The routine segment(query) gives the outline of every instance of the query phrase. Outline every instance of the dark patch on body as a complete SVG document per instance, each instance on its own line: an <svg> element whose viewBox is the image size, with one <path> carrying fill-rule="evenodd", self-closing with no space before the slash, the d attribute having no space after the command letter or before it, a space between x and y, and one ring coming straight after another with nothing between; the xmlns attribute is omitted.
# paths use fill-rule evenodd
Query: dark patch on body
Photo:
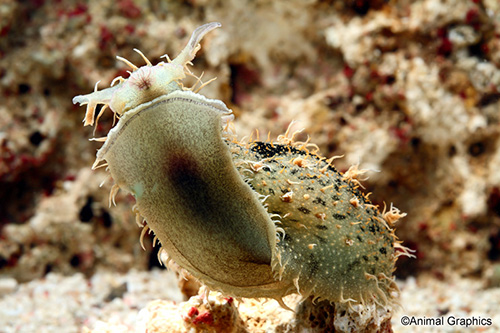
<svg viewBox="0 0 500 333"><path fill-rule="evenodd" d="M321 230L326 230L329 228L325 225L315 225L315 227Z"/></svg>
<svg viewBox="0 0 500 333"><path fill-rule="evenodd" d="M309 256L309 260L307 263L307 269L309 274L308 278L310 279L314 277L318 271L319 269L319 262L317 258L315 257L313 253L310 253Z"/></svg>
<svg viewBox="0 0 500 333"><path fill-rule="evenodd" d="M322 204L320 205L326 206L326 202L322 199L320 197L316 197L312 202L318 204Z"/></svg>
<svg viewBox="0 0 500 333"><path fill-rule="evenodd" d="M318 235L314 235L320 242L321 243L327 243L326 239Z"/></svg>
<svg viewBox="0 0 500 333"><path fill-rule="evenodd" d="M346 218L346 216L341 214L336 213L332 215L333 217L334 218L340 220L342 220Z"/></svg>
<svg viewBox="0 0 500 333"><path fill-rule="evenodd" d="M227 234L227 228L238 228L238 221L231 216L231 207L228 199L220 195L220 191L214 189L206 179L204 179L202 172L202 166L198 165L197 160L188 153L184 152L170 152L167 159L168 163L165 167L165 175L171 186L169 190L173 191L178 199L177 204L181 205L188 211L199 218L198 221L203 221L195 226L202 232L212 234ZM269 264L270 258L264 253L260 253L252 252L242 248L243 252L253 254L247 258L241 258L242 261L252 262L258 264ZM228 233L227 241L237 247L241 247L241 244ZM259 237L257 233L250 232L252 237Z"/></svg>
<svg viewBox="0 0 500 333"><path fill-rule="evenodd" d="M324 186L328 185L329 181L327 180L322 179L318 179L318 183L323 186Z"/></svg>
<svg viewBox="0 0 500 333"><path fill-rule="evenodd" d="M267 158L276 156L287 155L291 153L293 154L306 155L306 152L297 149L291 146L287 145L274 144L257 141L252 144L250 150L264 158Z"/></svg>
<svg viewBox="0 0 500 333"><path fill-rule="evenodd" d="M353 262L349 263L346 269L346 272L350 272L354 267L359 265L361 263L359 259L354 260Z"/></svg>
<svg viewBox="0 0 500 333"><path fill-rule="evenodd" d="M299 207L298 210L303 213L305 214L309 214L311 211L308 209L304 207Z"/></svg>

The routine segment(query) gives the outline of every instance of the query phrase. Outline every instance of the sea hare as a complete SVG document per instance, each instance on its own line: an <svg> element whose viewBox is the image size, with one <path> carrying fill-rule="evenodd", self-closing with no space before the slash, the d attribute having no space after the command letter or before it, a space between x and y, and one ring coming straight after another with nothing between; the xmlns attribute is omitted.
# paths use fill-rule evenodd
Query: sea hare
<svg viewBox="0 0 500 333"><path fill-rule="evenodd" d="M136 199L135 211L144 230L152 229L168 257L211 289L236 297L261 297L274 298L284 306L282 297L295 292L339 304L390 307L398 297L398 290L392 275L397 257L408 252L396 239L392 226L403 214L393 207L381 213L361 190L359 175L364 172L353 165L346 173L339 173L333 165L334 158L321 157L315 144L295 141L293 134L287 132L273 141L247 140L241 143L229 129L233 114L222 101L207 98L181 83L187 74L193 76L188 67L200 47L199 42L206 33L218 27L220 23L208 23L196 29L184 50L174 59L154 65L138 51L147 63L139 68L122 58L132 69L129 79L116 78L110 88L73 98L73 103L88 104L84 125L93 125L96 105L101 104L109 108L120 118L117 124L108 134L94 164L105 163L116 183L110 195L113 200L118 188L131 193Z"/></svg>

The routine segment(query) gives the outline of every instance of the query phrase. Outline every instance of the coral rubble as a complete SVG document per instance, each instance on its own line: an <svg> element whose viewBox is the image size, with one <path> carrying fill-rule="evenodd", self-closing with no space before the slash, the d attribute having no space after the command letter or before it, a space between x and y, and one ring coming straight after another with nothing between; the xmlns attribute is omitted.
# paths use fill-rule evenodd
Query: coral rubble
<svg viewBox="0 0 500 333"><path fill-rule="evenodd" d="M197 60L206 78L218 78L203 90L204 95L224 100L237 116L237 133L250 133L253 128L276 135L285 131L292 120L298 120L305 129L300 141L311 135L325 156L346 155L335 162L341 171L359 162L361 167L381 171L371 173L363 185L374 194L369 198L383 208L382 198L409 214L396 233L416 253L418 260L399 259L396 276L403 279L413 276L402 286L402 304L413 314L437 315L443 311L491 315L498 331L498 321L483 304L498 308L492 296L498 292L498 268L500 257L500 155L499 143L500 69L500 6L496 0L304 1L159 1L126 0L112 1L4 1L0 5L0 162L0 291L2 306L0 327L20 327L31 319L45 327L67 327L62 318L74 321L75 330L85 326L92 330L135 330L137 310L146 307L146 303L134 303L123 293L109 303L98 323L93 309L69 307L50 318L41 316L38 302L28 294L52 281L50 289L70 283L81 287L73 292L85 294L85 284L106 270L126 272L133 267L143 269L157 265L157 254L146 236L146 252L142 252L137 240L140 234L127 204L129 197L117 195L117 207L108 210L108 199L99 185L105 178L104 172L90 175L87 166L92 163L97 145L91 145L81 138L91 136L91 130L81 130L81 114L71 104L72 96L89 91L104 73L101 85L107 87L114 77L127 75L125 67L113 58L117 54L134 61L140 59L131 49L138 48L157 62L159 56L182 49L194 28L208 21L220 21L225 29L207 37ZM239 316L248 326L265 327L273 312L255 322L244 308L249 301L239 303ZM101 137L112 126L113 118L104 113L95 134ZM26 317L11 311L19 298L24 299ZM458 298L444 292L452 284L457 292L478 296ZM444 296L430 306L430 290L441 290ZM154 291L143 291L152 298L169 298ZM415 298L428 305L428 309L416 307ZM276 309L276 304L269 302L259 306ZM396 316L391 320L395 329L400 329Z"/></svg>

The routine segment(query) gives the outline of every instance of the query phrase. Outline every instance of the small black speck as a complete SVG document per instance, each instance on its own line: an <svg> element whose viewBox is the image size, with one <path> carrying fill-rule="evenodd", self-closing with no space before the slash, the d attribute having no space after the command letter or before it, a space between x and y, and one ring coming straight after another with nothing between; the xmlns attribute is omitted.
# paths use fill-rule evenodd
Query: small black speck
<svg viewBox="0 0 500 333"><path fill-rule="evenodd" d="M309 191L313 191L316 189L313 187L307 187L306 189Z"/></svg>
<svg viewBox="0 0 500 333"><path fill-rule="evenodd" d="M328 228L327 226L323 225L315 225L315 227L321 230L327 230Z"/></svg>
<svg viewBox="0 0 500 333"><path fill-rule="evenodd" d="M374 256L374 258L377 262L379 259L379 257L378 256Z"/></svg>
<svg viewBox="0 0 500 333"><path fill-rule="evenodd" d="M0 269L6 266L7 266L8 262L5 258L1 257L0 258Z"/></svg>
<svg viewBox="0 0 500 333"><path fill-rule="evenodd" d="M369 260L367 256L365 255L363 255L363 259L366 261L368 261Z"/></svg>
<svg viewBox="0 0 500 333"><path fill-rule="evenodd" d="M45 268L44 274L46 274L50 273L53 269L53 265L51 264L47 264Z"/></svg>
<svg viewBox="0 0 500 333"><path fill-rule="evenodd" d="M19 84L18 88L19 94L26 94L26 93L30 92L31 88L30 85L29 85L25 83L20 83L22 84Z"/></svg>
<svg viewBox="0 0 500 333"><path fill-rule="evenodd" d="M332 215L333 217L334 218L340 220L342 220L346 218L346 216L341 214L336 213Z"/></svg>
<svg viewBox="0 0 500 333"><path fill-rule="evenodd" d="M386 248L382 247L379 249L379 251L380 253L385 255L386 254L387 254Z"/></svg>
<svg viewBox="0 0 500 333"><path fill-rule="evenodd" d="M128 291L127 284L128 283L123 283L119 285L112 288L108 295L104 298L105 302L110 302L116 298L122 298L124 294Z"/></svg>
<svg viewBox="0 0 500 333"><path fill-rule="evenodd" d="M470 145L468 150L470 155L474 157L475 157L479 156L485 152L485 145L481 142L477 142Z"/></svg>
<svg viewBox="0 0 500 333"><path fill-rule="evenodd" d="M104 227L109 228L112 226L112 218L110 214L106 211L105 210L102 214L102 222L104 226Z"/></svg>
<svg viewBox="0 0 500 333"><path fill-rule="evenodd" d="M358 235L357 238L360 242L363 242L362 238Z"/></svg>
<svg viewBox="0 0 500 333"><path fill-rule="evenodd" d="M92 208L93 198L88 196L87 201L83 207L81 209L79 213L79 217L82 222L90 222L94 215Z"/></svg>
<svg viewBox="0 0 500 333"><path fill-rule="evenodd" d="M455 145L451 145L448 151L448 156L451 157L455 156L457 152L456 146Z"/></svg>
<svg viewBox="0 0 500 333"><path fill-rule="evenodd" d="M31 144L35 146L39 146L39 144L43 141L45 137L38 131L36 131L30 136L29 140Z"/></svg>
<svg viewBox="0 0 500 333"><path fill-rule="evenodd" d="M73 267L78 267L80 263L80 259L78 255L74 255L70 260L70 265Z"/></svg>

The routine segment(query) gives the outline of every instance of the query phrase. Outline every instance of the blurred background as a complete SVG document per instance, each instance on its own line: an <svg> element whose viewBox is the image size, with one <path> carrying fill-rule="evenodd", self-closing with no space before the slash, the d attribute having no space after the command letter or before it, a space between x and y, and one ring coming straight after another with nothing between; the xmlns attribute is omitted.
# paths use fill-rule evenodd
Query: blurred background
<svg viewBox="0 0 500 333"><path fill-rule="evenodd" d="M22 327L23 320L48 321L46 314L37 315L36 299L40 294L56 304L69 294L50 296L51 288L65 287L98 296L96 302L77 313L69 309L64 320L56 316L48 320L54 325L77 328L111 318L102 311L105 302L118 302L114 311L138 311L128 306L125 297L131 291L127 273L144 282L159 276L157 254L150 238L146 237L146 251L141 250L138 239L140 233L131 210L134 199L120 192L116 207L108 207L109 182L104 170L90 171L99 143L88 141L94 129L81 126L85 109L71 104L73 96L91 92L98 80L102 90L117 76L127 77L127 66L115 58L118 54L141 67L143 60L132 48L138 48L155 64L165 54L175 57L186 44L192 31L204 22L219 21L223 26L205 37L194 63L193 72L215 80L200 92L208 97L223 100L234 112L238 136L249 135L253 129L276 136L284 132L292 120L319 146L323 156L346 155L335 164L342 172L358 162L361 168L373 170L364 184L376 205L393 204L409 215L397 224L397 234L407 247L416 250L417 259L399 258L396 275L401 281L404 302L415 296L405 297L405 290L418 292L419 288L471 288L477 296L440 305L433 303L430 315L449 312L456 305L474 301L500 288L500 90L500 3L495 0L349 1L291 0L168 1L152 0L82 1L64 0L0 1L0 305L0 327ZM113 125L112 112L105 112L94 132L97 138L105 135ZM155 288L150 299L161 296ZM10 304L24 304L22 308L11 308ZM117 321L133 321L119 315Z"/></svg>

